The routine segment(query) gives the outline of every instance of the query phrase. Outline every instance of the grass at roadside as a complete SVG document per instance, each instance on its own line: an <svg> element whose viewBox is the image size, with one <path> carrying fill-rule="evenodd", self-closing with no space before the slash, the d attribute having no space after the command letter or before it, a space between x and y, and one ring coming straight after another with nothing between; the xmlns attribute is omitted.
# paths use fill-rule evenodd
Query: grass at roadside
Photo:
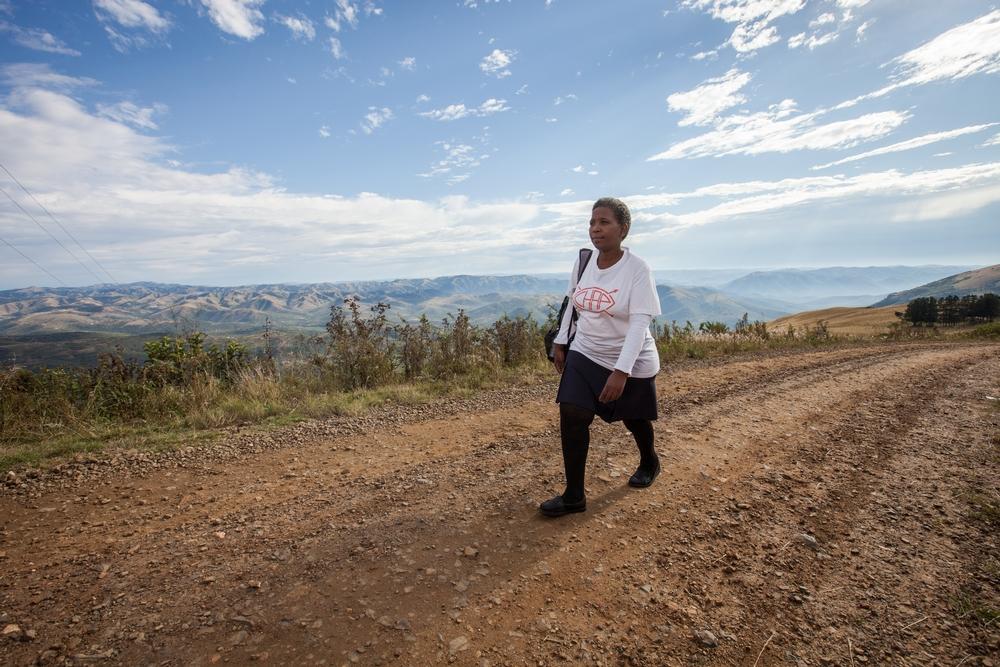
<svg viewBox="0 0 1000 667"><path fill-rule="evenodd" d="M428 379L346 391L326 390L300 381L249 372L230 385L214 380L207 380L195 389L157 398L171 407L141 420L124 421L80 418L46 423L34 430L0 440L0 473L15 468L54 463L80 453L94 454L122 449L162 451L210 443L219 439L225 427L248 426L267 431L313 418L363 414L374 407L388 404L405 405L425 404L444 397L468 397L480 391L498 388L531 385L553 377L548 362L539 361L516 368L465 374L442 382Z"/></svg>
<svg viewBox="0 0 1000 667"><path fill-rule="evenodd" d="M423 319L416 327L405 323L390 330L382 311L375 309L367 318L357 309L335 312L324 347L311 356L278 362L270 357L248 359L239 347L205 348L199 333L186 339L163 339L148 345L149 360L142 364L109 354L93 369L56 369L34 372L23 369L0 370L0 472L21 467L48 465L80 453L100 453L119 449L168 450L218 440L225 428L234 426L273 429L307 419L361 414L379 404L425 404L441 397L463 397L485 389L527 385L555 378L542 353L541 333L545 328L528 320L504 318L487 330L473 326L463 314L435 329ZM744 322L733 331L697 330L690 324L654 326L654 335L664 367L688 359L708 359L764 351L802 350L870 344L881 339L831 336L824 323L774 334L761 322ZM935 337L928 329L889 340Z"/></svg>

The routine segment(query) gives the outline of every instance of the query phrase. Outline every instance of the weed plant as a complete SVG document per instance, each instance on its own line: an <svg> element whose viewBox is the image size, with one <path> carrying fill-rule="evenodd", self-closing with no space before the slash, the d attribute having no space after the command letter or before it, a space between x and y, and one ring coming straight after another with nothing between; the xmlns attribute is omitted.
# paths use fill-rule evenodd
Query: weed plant
<svg viewBox="0 0 1000 667"><path fill-rule="evenodd" d="M283 355L274 347L269 326L265 328L265 352L257 358L249 355L245 347L233 341L207 346L204 333L164 338L145 344L146 360L128 360L119 352L101 355L97 366L87 369L0 369L0 469L76 452L97 450L109 444L148 448L167 447L190 438L192 433L244 424L280 424L311 417L357 413L384 402L421 403L445 395L469 395L482 388L532 382L550 371L543 350L541 326L529 317L504 317L489 327L475 326L463 310L434 327L425 316L416 322L389 323L389 305L380 303L365 309L356 298L332 308L325 336L301 342L299 352Z"/></svg>
<svg viewBox="0 0 1000 667"><path fill-rule="evenodd" d="M758 321L750 322L745 313L732 329L722 322L702 322L697 329L689 320L682 327L675 322L661 325L654 323L653 333L663 364L683 359L702 359L758 350L803 348L825 346L845 341L831 334L824 320L814 326L796 329L790 325L784 332L775 333L769 330L764 322Z"/></svg>

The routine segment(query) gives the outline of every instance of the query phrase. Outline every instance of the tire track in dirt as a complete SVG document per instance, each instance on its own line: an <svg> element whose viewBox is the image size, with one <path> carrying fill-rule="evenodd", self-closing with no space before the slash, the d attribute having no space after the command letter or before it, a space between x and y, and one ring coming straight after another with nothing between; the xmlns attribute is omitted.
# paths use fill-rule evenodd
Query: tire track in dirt
<svg viewBox="0 0 1000 667"><path fill-rule="evenodd" d="M584 521L542 522L533 512L543 489L558 489L561 476L552 404L497 412L489 429L481 417L455 429L445 419L423 423L421 429L379 435L389 439L374 455L410 440L421 451L404 453L395 463L358 461L359 437L353 451L337 447L348 461L334 483L287 469L312 449L274 454L282 463L252 471L249 484L231 469L184 475L204 486L205 506L190 509L179 523L157 525L154 510L132 519L155 523L132 536L131 553L116 544L53 561L39 577L23 571L15 575L44 610L64 620L75 603L56 605L52 593L66 594L83 566L94 566L93 582L74 594L88 628L45 628L49 636L82 635L76 646L64 645L63 652L117 648L113 661L127 664L159 655L178 664L194 664L216 655L239 662L255 655L277 661L338 663L353 657L365 663L400 661L447 659L448 644L435 641L437 631L449 641L466 633L475 649L455 654L466 663L477 649L494 659L512 643L520 661L568 649L547 631L540 644L509 611L564 598L562 588L581 605L588 596L579 582L561 575L567 555L615 531L683 533L676 520L641 526L648 513L699 499L694 490L706 482L703 471L740 475L757 463L750 454L780 429L802 430L801 417L810 407L835 405L839 383L855 386L882 368L882 383L904 378L915 357L982 354L983 348L908 346L904 349L815 353L781 360L768 372L767 361L719 365L679 372L679 379L705 385L686 401L674 403L668 389L664 457L673 464L650 493L640 496L620 486L632 466L632 445L609 428L597 427L590 470L591 507ZM655 540L620 540L607 571L622 567L637 543L647 558ZM775 418L794 393L818 384L810 403ZM760 434L740 434L740 420L768 428ZM720 425L705 446L703 429L726 417L730 426ZM520 419L521 433L514 439L503 427L510 418ZM5 590L5 608L13 608L19 600ZM217 486L229 490L225 498L210 499ZM326 451L325 463L335 466L339 459ZM607 549L587 555L609 559ZM427 433L436 435L444 445L434 446ZM727 386L716 393L710 385L721 382ZM46 594L40 580L54 581ZM837 409L850 408L852 394ZM608 656L625 655L619 645ZM313 457L298 468L316 465Z"/></svg>

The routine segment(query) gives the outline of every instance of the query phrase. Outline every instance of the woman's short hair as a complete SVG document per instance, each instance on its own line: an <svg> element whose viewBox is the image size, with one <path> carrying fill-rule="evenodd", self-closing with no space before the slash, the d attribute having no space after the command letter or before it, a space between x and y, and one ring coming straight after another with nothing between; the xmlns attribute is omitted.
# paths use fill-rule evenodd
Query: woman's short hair
<svg viewBox="0 0 1000 667"><path fill-rule="evenodd" d="M631 216L629 208L622 200L612 197L602 197L596 201L592 207L592 211L600 206L611 210L617 222L626 228L630 227L631 221Z"/></svg>

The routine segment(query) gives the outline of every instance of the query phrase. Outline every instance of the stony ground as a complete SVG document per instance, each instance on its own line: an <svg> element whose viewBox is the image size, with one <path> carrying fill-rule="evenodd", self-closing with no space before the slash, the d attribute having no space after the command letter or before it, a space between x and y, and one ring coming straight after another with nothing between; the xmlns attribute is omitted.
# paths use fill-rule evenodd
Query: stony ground
<svg viewBox="0 0 1000 667"><path fill-rule="evenodd" d="M562 475L553 385L483 394L471 400L381 410L362 420L339 419L305 424L269 435L231 432L223 443L206 450L77 461L41 475L11 475L0 490L0 664L201 665L205 664L538 665L580 664L685 665L992 665L1000 651L997 503L1000 498L1000 409L1000 345L922 343L757 356L671 367L658 378L662 410L656 433L665 471L651 489L635 490L625 484L637 460L633 444L622 426L596 426L588 469L588 512L551 521L536 514L537 503L561 490Z"/></svg>

